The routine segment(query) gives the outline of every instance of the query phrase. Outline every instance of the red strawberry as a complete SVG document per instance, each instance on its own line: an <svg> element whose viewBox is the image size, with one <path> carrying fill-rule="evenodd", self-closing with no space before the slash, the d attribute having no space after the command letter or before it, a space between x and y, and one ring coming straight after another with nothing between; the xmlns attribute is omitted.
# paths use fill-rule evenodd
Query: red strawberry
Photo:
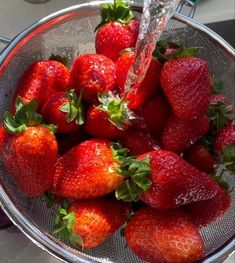
<svg viewBox="0 0 235 263"><path fill-rule="evenodd" d="M96 34L95 45L97 54L101 54L106 56L114 61L116 61L120 55L120 52L124 49L134 47L136 42L139 30L139 22L137 19L133 19L133 14L130 9L128 4L121 1L116 1L112 4L104 4L101 9L101 14L102 22L97 26L98 30Z"/></svg>
<svg viewBox="0 0 235 263"><path fill-rule="evenodd" d="M217 135L215 139L214 149L219 155L222 163L224 164L225 168L233 172L235 172L235 125L233 125L231 124L222 129Z"/></svg>
<svg viewBox="0 0 235 263"><path fill-rule="evenodd" d="M90 139L74 147L57 160L53 187L51 191L57 195L67 197L79 199L90 198L102 196L113 191L123 183L123 177L119 176L115 170L115 167L118 167L118 163L114 159L110 146L110 142L106 140L96 139Z"/></svg>
<svg viewBox="0 0 235 263"><path fill-rule="evenodd" d="M20 188L27 196L32 197L40 196L49 189L53 181L57 151L57 143L53 134L46 128L42 126L36 126L32 127L28 127L26 130L19 134L7 134L5 135L1 154L4 165L13 177Z"/></svg>
<svg viewBox="0 0 235 263"><path fill-rule="evenodd" d="M134 87L132 91L127 92L126 99L128 103L129 108L135 110L142 106L147 99L151 96L160 85L160 74L161 68L160 64L157 59L152 59L149 67L145 77L143 81L139 87ZM126 93L125 84L127 77L128 72L130 68L134 61L135 55L133 52L126 52L116 61L116 73L117 83L119 86L120 92L122 96Z"/></svg>
<svg viewBox="0 0 235 263"><path fill-rule="evenodd" d="M88 134L93 136L98 137L109 139L117 138L121 137L124 133L130 126L130 118L132 118L132 114L129 110L127 104L123 101L117 96L111 93L105 94L99 94L98 97L100 104L98 107L92 106L88 111L86 116L85 125L85 129Z"/></svg>
<svg viewBox="0 0 235 263"><path fill-rule="evenodd" d="M207 116L205 115L200 116L196 119L192 120L184 120L180 119L176 116L173 114L171 114L166 124L161 138L162 144L163 149L164 149L175 152L176 153L180 153L187 149L201 138L206 134L209 128L209 120Z"/></svg>
<svg viewBox="0 0 235 263"><path fill-rule="evenodd" d="M83 125L83 108L81 102L81 94L79 98L78 98L74 90L70 90L66 92L58 92L54 94L47 100L42 109L41 113L43 117L46 122L55 124L57 127L57 133L69 133L74 132L79 129L79 125Z"/></svg>
<svg viewBox="0 0 235 263"><path fill-rule="evenodd" d="M67 68L61 63L57 61L49 60L44 60L38 61L30 65L20 78L18 84L14 97L21 96L24 102L27 103L33 99L37 99L37 100L41 108L48 98L53 94L57 92L66 90L69 86L69 82L70 74Z"/></svg>
<svg viewBox="0 0 235 263"><path fill-rule="evenodd" d="M154 208L163 209L169 209L190 203L205 200L214 197L218 190L218 187L214 180L208 175L196 169L180 157L172 152L161 150L158 150L138 157L140 160L149 156L150 160L150 179L152 183L151 187L147 191L142 194L141 198L145 203Z"/></svg>
<svg viewBox="0 0 235 263"><path fill-rule="evenodd" d="M215 141L214 148L216 152L222 153L224 148L227 146L235 146L235 125L229 125L222 129L217 135Z"/></svg>
<svg viewBox="0 0 235 263"><path fill-rule="evenodd" d="M205 251L203 241L197 229L188 216L179 209L175 210L161 211L147 207L138 210L130 221L129 221L125 230L125 237L128 244L135 254L141 258L141 259L151 263L174 263L178 262L183 263L190 263L195 262L203 258Z"/></svg>
<svg viewBox="0 0 235 263"><path fill-rule="evenodd" d="M121 144L130 151L130 154L135 156L136 155L144 154L144 153L152 151L158 147L156 143L153 139L148 133L134 130L130 130L126 132L124 136L120 138Z"/></svg>
<svg viewBox="0 0 235 263"><path fill-rule="evenodd" d="M220 94L215 95L211 96L210 100L210 104L208 110L208 116L211 121L211 129L219 131L220 130L224 127L229 124L233 121L233 105L231 105L231 103L227 98Z"/></svg>
<svg viewBox="0 0 235 263"><path fill-rule="evenodd" d="M210 74L208 68L208 64L200 59L195 57L183 57L181 58L173 59L165 63L162 70L161 75L161 84L164 91L169 101L176 116L182 119L191 120L198 117L204 113L207 109L209 101L211 94L211 87Z"/></svg>
<svg viewBox="0 0 235 263"><path fill-rule="evenodd" d="M116 79L115 75L116 67L114 62L110 59L102 55L94 54L86 54L77 57L75 61L71 70L71 86L79 93L82 89L84 101L92 103L97 101L97 94L100 92L107 92L116 88Z"/></svg>
<svg viewBox="0 0 235 263"><path fill-rule="evenodd" d="M145 122L147 130L148 130L151 135L155 136L159 136L162 132L166 123L170 112L170 108L169 104L164 95L160 90L159 92L157 92L155 96L149 99L144 105L141 112Z"/></svg>
<svg viewBox="0 0 235 263"><path fill-rule="evenodd" d="M223 152L224 147L229 146L235 146L235 125L229 125L222 129L217 135L215 141L214 147L215 151L220 152L220 153Z"/></svg>
<svg viewBox="0 0 235 263"><path fill-rule="evenodd" d="M216 162L206 147L201 144L196 144L191 147L184 153L184 157L187 161L198 169L206 173L211 173L214 171Z"/></svg>
<svg viewBox="0 0 235 263"><path fill-rule="evenodd" d="M126 204L115 200L107 200L100 198L96 199L76 200L68 207L68 212L64 209L60 209L56 224L54 233L59 233L63 237L67 238L75 245L87 249L93 248L98 246L101 244L116 232L121 225L125 223L128 212L128 208Z"/></svg>
<svg viewBox="0 0 235 263"><path fill-rule="evenodd" d="M227 192L222 188L220 186L217 194L212 198L211 199L195 203L190 204L185 207L185 211L189 214L192 220L196 225L198 228L203 227L211 223L216 220L220 219L229 209L231 204L231 199Z"/></svg>
<svg viewBox="0 0 235 263"><path fill-rule="evenodd" d="M18 97L16 100L16 114L14 117L10 112L5 112L4 119L4 129L0 128L0 139L1 157L6 168L15 180L20 189L29 197L34 197L39 196L49 189L53 181L55 169L55 165L58 149L55 136L52 134L48 128L53 128L53 125L41 126L42 118L36 111L38 107L38 103L34 100L33 100L26 104L24 104L22 99Z"/></svg>

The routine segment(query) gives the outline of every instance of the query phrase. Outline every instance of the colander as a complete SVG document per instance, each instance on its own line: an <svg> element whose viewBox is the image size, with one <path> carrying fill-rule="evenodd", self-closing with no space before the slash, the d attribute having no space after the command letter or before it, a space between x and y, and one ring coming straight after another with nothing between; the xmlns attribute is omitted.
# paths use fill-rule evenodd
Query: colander
<svg viewBox="0 0 235 263"><path fill-rule="evenodd" d="M14 93L18 79L28 65L39 58L47 58L53 53L67 56L71 64L77 55L94 52L94 29L100 20L99 13L99 7L107 1L99 1L77 5L64 9L38 21L13 39L0 55L0 122L2 122L3 113L11 107ZM133 263L143 262L134 255L126 246L125 240L120 235L119 231L102 245L97 248L86 251L78 251L68 242L59 238L51 233L54 220L53 215L49 212L44 203L37 198L27 198L17 187L0 161L0 198L2 208L23 233L37 245L51 254L65 262ZM162 37L164 39L172 39L178 41L185 41L190 46L201 46L200 57L208 62L211 71L224 85L224 93L235 105L235 54L233 48L214 32L197 22L176 12ZM230 211L221 219L200 230L206 246L206 257L201 261L205 263L222 262L235 250L235 190L231 195L233 200ZM142 9L140 3L132 2L132 8L139 17ZM235 186L235 175L227 173L226 178L230 185ZM1 38L1 40L7 42L7 39Z"/></svg>

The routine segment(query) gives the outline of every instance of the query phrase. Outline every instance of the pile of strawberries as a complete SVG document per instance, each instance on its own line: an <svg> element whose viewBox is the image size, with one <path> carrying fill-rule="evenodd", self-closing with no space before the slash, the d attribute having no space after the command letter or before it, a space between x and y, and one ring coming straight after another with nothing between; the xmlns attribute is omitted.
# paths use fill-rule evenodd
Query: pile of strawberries
<svg viewBox="0 0 235 263"><path fill-rule="evenodd" d="M235 172L235 127L233 123L233 110L229 100L221 94L222 84L213 79L206 62L196 57L197 48L190 48L166 41L159 41L153 54L152 62L142 83L127 92L125 86L128 72L135 58L133 50L138 35L139 21L135 19L127 4L117 0L114 4L104 4L101 10L102 22L97 28L95 44L97 53L78 55L70 70L61 61L66 62L58 56L53 56L49 59L37 61L30 65L20 78L15 92L14 105L11 110L5 113L4 122L0 129L0 158L20 189L29 197L41 197L47 199L49 207L60 204L55 223L54 233L67 238L75 245L84 249L93 248L101 244L126 223L122 232L129 246L138 257L149 262L167 263L184 262L195 262L205 257L205 247L199 229L222 217L228 210L231 204L228 185L223 179L223 171Z"/></svg>

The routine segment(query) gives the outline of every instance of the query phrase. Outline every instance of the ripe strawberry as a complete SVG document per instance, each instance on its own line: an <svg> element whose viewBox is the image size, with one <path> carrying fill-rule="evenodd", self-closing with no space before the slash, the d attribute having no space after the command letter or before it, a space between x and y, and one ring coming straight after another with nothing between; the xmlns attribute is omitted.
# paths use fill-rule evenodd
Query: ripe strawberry
<svg viewBox="0 0 235 263"><path fill-rule="evenodd" d="M128 72L132 64L133 64L135 55L134 52L126 52L116 61L116 72L117 84L119 85L120 93L123 97L127 92L125 99L128 101L128 105L130 109L135 110L142 106L149 97L154 94L155 90L160 86L160 74L161 68L160 64L157 60L153 58L151 62L145 77L142 83L137 87L132 88L130 91L125 91L125 84L127 77Z"/></svg>
<svg viewBox="0 0 235 263"><path fill-rule="evenodd" d="M158 147L156 143L153 139L148 133L135 130L129 130L120 138L121 144L130 151L130 154L135 156L138 155L146 153L152 151Z"/></svg>
<svg viewBox="0 0 235 263"><path fill-rule="evenodd" d="M26 195L30 197L34 197L39 196L49 189L53 181L57 151L57 143L53 134L46 128L42 126L35 126L28 128L20 134L6 134L1 153L4 164L6 168L14 178L17 184Z"/></svg>
<svg viewBox="0 0 235 263"><path fill-rule="evenodd" d="M208 175L198 170L173 152L161 150L157 150L138 157L140 160L149 156L150 160L150 168L151 170L149 179L151 180L152 184L148 190L142 194L141 198L145 203L154 208L161 209L170 209L190 203L209 199L215 196L218 190L217 183Z"/></svg>
<svg viewBox="0 0 235 263"><path fill-rule="evenodd" d="M231 204L231 199L229 195L223 188L219 187L219 191L218 192L213 198L195 203L190 204L185 207L185 212L187 212L196 226L200 228L205 226L211 223L216 220L220 219L229 209Z"/></svg>
<svg viewBox="0 0 235 263"><path fill-rule="evenodd" d="M41 61L37 61L30 65L20 78L18 84L15 94L15 99L17 96L21 96L24 102L27 103L33 99L37 99L40 109L48 98L53 94L60 91L64 91L68 88L70 75L69 70L61 63L57 61L49 60L43 60Z"/></svg>
<svg viewBox="0 0 235 263"><path fill-rule="evenodd" d="M208 106L211 93L211 87L210 74L208 68L208 64L200 59L195 57L183 57L170 60L164 64L161 74L161 84L164 91L171 105L174 112L177 117L182 119L191 120L198 117L203 114L206 110Z"/></svg>
<svg viewBox="0 0 235 263"><path fill-rule="evenodd" d="M144 105L141 111L143 117L146 125L146 127L149 133L154 136L159 136L161 135L168 118L170 111L170 106L164 95L160 90L159 92L157 92L155 96L150 98Z"/></svg>
<svg viewBox="0 0 235 263"><path fill-rule="evenodd" d="M106 94L99 94L98 97L100 104L99 106L92 106L88 111L86 116L85 125L85 129L88 134L93 136L98 137L109 139L117 138L121 137L124 133L130 126L130 119L132 118L132 114L128 108L127 104L123 101L117 96L116 96L110 92Z"/></svg>
<svg viewBox="0 0 235 263"><path fill-rule="evenodd" d="M67 210L63 208L59 210L59 215L56 220L55 228L54 229L54 233L59 233L63 237L67 238L76 246L81 247L84 249L88 249L96 247L103 243L106 240L115 233L118 228L125 223L128 212L128 206L124 203L120 202L116 200L108 200L100 198L96 199L76 200L69 206Z"/></svg>
<svg viewBox="0 0 235 263"><path fill-rule="evenodd" d="M201 144L196 144L191 147L184 153L184 157L190 164L194 166L198 169L206 173L211 173L213 172L215 168L216 162L215 160L206 147Z"/></svg>
<svg viewBox="0 0 235 263"><path fill-rule="evenodd" d="M77 57L75 61L71 70L71 86L76 89L79 94L82 88L83 96L83 100L90 103L93 103L97 101L97 94L100 92L107 92L116 88L116 79L115 75L116 67L114 62L110 59L102 55L96 54L86 54Z"/></svg>
<svg viewBox="0 0 235 263"><path fill-rule="evenodd" d="M129 221L125 230L125 237L128 244L135 254L141 258L141 259L151 263L174 263L178 262L183 263L190 263L195 262L203 258L205 251L203 241L197 229L190 219L185 213L178 209L176 210L161 211L147 207L145 207L136 212L130 221Z"/></svg>
<svg viewBox="0 0 235 263"><path fill-rule="evenodd" d="M121 0L117 0L112 4L104 4L101 9L101 14L102 22L98 25L96 29L99 28L96 34L95 45L97 54L101 54L106 56L114 61L116 61L120 55L120 52L124 49L134 47L136 42L139 30L139 22L137 19L133 19L134 16L130 9L129 5Z"/></svg>
<svg viewBox="0 0 235 263"><path fill-rule="evenodd" d="M175 152L176 153L180 153L187 149L201 138L206 134L209 128L209 120L207 116L205 115L200 116L196 119L192 120L184 120L180 119L172 113L169 118L166 124L162 134L161 140L163 149L164 149Z"/></svg>
<svg viewBox="0 0 235 263"><path fill-rule="evenodd" d="M214 130L218 131L222 129L224 127L229 124L233 121L233 105L231 105L231 103L227 98L220 94L216 94L218 95L212 95L210 99L210 104L208 110L208 116L211 121L211 128L212 132Z"/></svg>
<svg viewBox="0 0 235 263"><path fill-rule="evenodd" d="M217 135L215 139L214 150L220 155L221 161L227 169L233 171L231 172L235 172L235 125L231 124L222 129Z"/></svg>
<svg viewBox="0 0 235 263"><path fill-rule="evenodd" d="M34 197L39 196L49 189L53 181L56 160L58 149L55 136L52 134L48 128L52 128L52 126L41 125L42 118L36 111L38 107L37 101L33 100L26 104L24 104L22 99L18 97L16 100L16 115L14 116L7 111L4 116L4 129L0 128L0 138L1 158L6 168L15 180L20 189L29 197Z"/></svg>
<svg viewBox="0 0 235 263"><path fill-rule="evenodd" d="M123 178L117 174L114 167L118 167L118 163L114 160L110 146L110 142L106 140L96 139L90 139L74 147L57 160L53 187L52 188L52 192L59 196L61 196L79 199L90 198L102 196L113 191L123 183Z"/></svg>
<svg viewBox="0 0 235 263"><path fill-rule="evenodd" d="M83 107L81 103L81 93L79 99L74 90L69 90L66 92L59 92L55 93L47 100L42 109L41 112L45 121L55 124L57 127L57 133L69 133L74 132L79 129L80 125L84 124L83 117Z"/></svg>

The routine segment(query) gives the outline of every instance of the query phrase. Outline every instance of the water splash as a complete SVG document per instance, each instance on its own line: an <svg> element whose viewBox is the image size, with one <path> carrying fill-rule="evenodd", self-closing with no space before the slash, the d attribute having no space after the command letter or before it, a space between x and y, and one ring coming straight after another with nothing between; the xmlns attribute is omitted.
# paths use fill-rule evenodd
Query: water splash
<svg viewBox="0 0 235 263"><path fill-rule="evenodd" d="M126 92L130 92L134 93L136 89L134 88L141 83L145 76L148 68L150 64L152 58L152 54L155 48L156 44L162 33L166 28L168 22L171 17L174 13L180 1L181 0L144 0L143 12L140 25L140 29L135 49L135 60L133 64L128 73L127 79L125 84L125 88Z"/></svg>

